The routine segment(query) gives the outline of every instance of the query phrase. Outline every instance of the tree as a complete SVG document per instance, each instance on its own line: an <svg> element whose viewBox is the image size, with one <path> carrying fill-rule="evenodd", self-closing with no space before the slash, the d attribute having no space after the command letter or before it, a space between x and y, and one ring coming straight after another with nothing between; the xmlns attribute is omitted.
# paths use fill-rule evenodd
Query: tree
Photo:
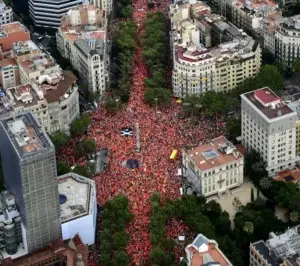
<svg viewBox="0 0 300 266"><path fill-rule="evenodd" d="M116 266L127 266L129 262L129 257L125 251L116 251L113 258L113 265Z"/></svg>
<svg viewBox="0 0 300 266"><path fill-rule="evenodd" d="M53 143L55 147L56 151L59 151L61 147L65 145L66 144L68 140L68 136L64 132L60 131L57 131L51 135L50 134L50 138Z"/></svg>
<svg viewBox="0 0 300 266"><path fill-rule="evenodd" d="M245 222L244 227L245 228L243 228L246 233L249 234L253 234L254 228L253 223L251 222Z"/></svg>
<svg viewBox="0 0 300 266"><path fill-rule="evenodd" d="M87 137L83 139L82 142L81 141L85 154L87 154L92 153L96 151L96 143L95 139L87 138Z"/></svg>
<svg viewBox="0 0 300 266"><path fill-rule="evenodd" d="M150 105L153 106L157 104L158 105L163 105L165 106L170 104L171 102L171 93L169 90L161 88L148 88L145 93L144 98L145 102Z"/></svg>
<svg viewBox="0 0 300 266"><path fill-rule="evenodd" d="M290 220L295 223L296 222L298 221L299 217L298 213L294 211L295 212L291 212L290 215Z"/></svg>
<svg viewBox="0 0 300 266"><path fill-rule="evenodd" d="M82 166L78 165L71 171L78 174L79 175L86 177L91 177L91 173L92 174L88 166Z"/></svg>
<svg viewBox="0 0 300 266"><path fill-rule="evenodd" d="M283 78L277 67L273 65L263 65L260 70L256 78L257 82L257 87L255 88L260 88L268 86L269 87L276 93L278 93L282 90L284 86L283 82Z"/></svg>
<svg viewBox="0 0 300 266"><path fill-rule="evenodd" d="M115 113L121 109L122 105L121 101L120 103L120 98L116 97L108 97L105 101L105 108L111 113Z"/></svg>
<svg viewBox="0 0 300 266"><path fill-rule="evenodd" d="M150 260L153 266L154 265L160 265L164 263L165 258L165 254L161 248L159 247L155 247L151 249L150 256Z"/></svg>
<svg viewBox="0 0 300 266"><path fill-rule="evenodd" d="M259 181L259 185L263 190L267 190L271 187L272 183L271 185L271 179L269 177L265 177L263 178Z"/></svg>
<svg viewBox="0 0 300 266"><path fill-rule="evenodd" d="M293 71L296 73L300 73L300 60L298 59L294 60L294 61L292 65Z"/></svg>
<svg viewBox="0 0 300 266"><path fill-rule="evenodd" d="M219 203L218 203L214 200L212 200L206 203L204 208L205 212L210 218L210 219L214 218L218 218L220 215L222 211L222 209Z"/></svg>
<svg viewBox="0 0 300 266"><path fill-rule="evenodd" d="M90 120L87 114L83 114L79 119L74 120L71 124L71 135L74 137L82 135L87 131L90 123Z"/></svg>
<svg viewBox="0 0 300 266"><path fill-rule="evenodd" d="M57 175L62 175L70 172L70 168L66 162L64 161L58 161L57 164Z"/></svg>
<svg viewBox="0 0 300 266"><path fill-rule="evenodd" d="M238 137L241 136L241 119L239 118L231 117L226 120L226 130L228 135L230 139L234 140Z"/></svg>

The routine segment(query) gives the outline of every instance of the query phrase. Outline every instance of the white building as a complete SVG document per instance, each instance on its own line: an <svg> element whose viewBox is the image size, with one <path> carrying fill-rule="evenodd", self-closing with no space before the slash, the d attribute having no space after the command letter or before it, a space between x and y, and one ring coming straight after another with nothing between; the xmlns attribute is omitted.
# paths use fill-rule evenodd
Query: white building
<svg viewBox="0 0 300 266"><path fill-rule="evenodd" d="M112 10L113 0L90 0L90 4L92 4L96 7L102 9L103 9L109 14L110 14Z"/></svg>
<svg viewBox="0 0 300 266"><path fill-rule="evenodd" d="M207 266L211 265L220 266L233 266L226 256L223 253L220 249L219 250L218 244L215 240L211 240L201 234L199 234L195 239L192 244L187 245L185 249L187 260L188 261L187 265L190 266L202 266L207 265Z"/></svg>
<svg viewBox="0 0 300 266"><path fill-rule="evenodd" d="M72 238L77 234L79 234L84 244L91 245L95 243L96 224L97 212L97 202L95 181L85 177L80 176L74 173L69 173L64 175L57 177L58 183L59 198L61 211L61 222L62 236L63 240Z"/></svg>
<svg viewBox="0 0 300 266"><path fill-rule="evenodd" d="M261 156L267 165L266 169L270 176L285 169L291 169L295 166L296 156L296 126L297 114L290 109L283 100L280 99L273 91L268 88L262 88L241 95L242 105L241 104L242 112L242 144L249 150L253 149L260 153Z"/></svg>
<svg viewBox="0 0 300 266"><path fill-rule="evenodd" d="M243 183L243 177L244 157L236 148L236 147L223 136L213 139L209 142L187 150L183 150L182 155L183 175L185 179L185 187L190 189L206 197L215 194L223 193Z"/></svg>
<svg viewBox="0 0 300 266"><path fill-rule="evenodd" d="M191 94L198 94L213 90L220 92L226 92L231 90L248 78L256 75L259 71L261 63L261 51L259 43L245 33L226 21L225 19L218 15L211 14L209 9L205 5L201 8L199 7L194 11L195 19L190 19L187 6L174 4L170 6L170 10L169 14L172 26L171 37L171 45L173 48L173 67L172 76L173 94L177 97L184 97Z"/></svg>
<svg viewBox="0 0 300 266"><path fill-rule="evenodd" d="M14 20L13 17L13 11L11 7L6 5L3 1L4 0L0 0L0 25L10 23Z"/></svg>
<svg viewBox="0 0 300 266"><path fill-rule="evenodd" d="M279 235L272 232L269 235L269 239L265 241L264 240L260 240L254 243L250 243L250 266L275 266L279 265L298 266L300 263L300 225L290 228L285 232Z"/></svg>
<svg viewBox="0 0 300 266"><path fill-rule="evenodd" d="M73 7L87 2L87 0L47 0L43 1L37 0L28 0L29 8L29 13L32 20L35 26L44 27L50 27L55 28L59 27L61 18L66 13Z"/></svg>
<svg viewBox="0 0 300 266"><path fill-rule="evenodd" d="M80 77L84 84L86 84L89 90L93 92L98 92L101 94L104 92L109 81L109 65L108 46L106 38L106 17L104 9L95 8L93 5L82 5L73 8L63 17L57 33L57 47L60 53L64 58L69 59L71 64L79 73Z"/></svg>

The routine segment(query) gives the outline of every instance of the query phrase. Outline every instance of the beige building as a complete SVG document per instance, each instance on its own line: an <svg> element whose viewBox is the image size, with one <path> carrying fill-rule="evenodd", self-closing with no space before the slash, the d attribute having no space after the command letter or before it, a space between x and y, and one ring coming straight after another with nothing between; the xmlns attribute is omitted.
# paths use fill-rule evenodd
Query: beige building
<svg viewBox="0 0 300 266"><path fill-rule="evenodd" d="M90 91L102 94L105 90L109 80L108 70L109 66L109 58L107 50L106 29L106 18L105 11L92 5L83 5L72 8L63 18L57 33L57 47L60 53L64 58L69 59L71 64L79 73L81 79L87 86Z"/></svg>
<svg viewBox="0 0 300 266"><path fill-rule="evenodd" d="M173 66L172 77L173 93L175 97L184 97L191 94L195 94L204 93L208 91L226 92L231 90L241 83L247 78L255 76L260 71L261 61L261 49L259 43L249 36L244 32L228 22L222 17L218 15L211 14L209 10L203 8L202 13L198 11L196 18L192 20L187 13L185 5L171 5L169 14L172 26L171 37L171 44L173 48ZM182 11L183 15L179 15Z"/></svg>
<svg viewBox="0 0 300 266"><path fill-rule="evenodd" d="M209 142L187 150L183 150L182 153L183 174L186 188L190 187L196 192L206 197L215 194L224 193L230 189L238 186L243 183L243 177L244 157L236 148L236 147L223 136L213 139Z"/></svg>
<svg viewBox="0 0 300 266"><path fill-rule="evenodd" d="M16 86L20 84L20 76L19 67L15 59L16 58L7 58L0 61L0 84L2 85L3 89Z"/></svg>
<svg viewBox="0 0 300 266"><path fill-rule="evenodd" d="M2 1L4 0L0 0L0 24L4 24L11 23L13 20L13 11L11 7L10 6L6 6L6 4Z"/></svg>

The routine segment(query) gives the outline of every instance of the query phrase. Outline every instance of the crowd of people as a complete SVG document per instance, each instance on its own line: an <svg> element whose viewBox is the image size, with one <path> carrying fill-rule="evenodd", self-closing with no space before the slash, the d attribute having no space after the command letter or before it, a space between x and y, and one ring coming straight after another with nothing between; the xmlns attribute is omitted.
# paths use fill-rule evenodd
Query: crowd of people
<svg viewBox="0 0 300 266"><path fill-rule="evenodd" d="M180 166L179 153L174 161L169 158L173 149L179 150L186 146L195 146L205 139L214 137L223 131L223 122L217 118L204 119L195 121L183 118L180 104L176 103L175 99L168 108L154 108L145 104L143 100L145 91L144 80L148 74L146 67L142 60L141 48L137 47L134 61L134 68L132 72L132 86L130 98L128 105L115 114L110 114L101 104L97 111L90 114L91 124L87 135L96 140L97 149L108 148L110 155L110 159L107 171L94 177L97 187L97 196L99 205L121 193L127 195L130 201L130 208L135 217L128 227L130 239L127 251L131 259L131 265L145 265L151 248L148 230L150 207L149 197L153 191L159 192L163 198L169 198L173 199L180 196L180 178L177 173ZM148 0L133 0L134 11L133 16L138 25L137 41L143 30L143 21L147 12L168 11L169 1L154 6L150 11L147 8ZM84 160L76 161L73 155L73 147L79 139L75 139L60 152L70 165L83 164ZM125 127L132 128L134 133L137 126L139 130L140 151L137 151L136 134L132 136L125 136L120 134L120 130ZM174 223L175 227L168 234L173 235L181 233L184 227L183 223ZM129 159L136 159L139 163L139 167L135 169L128 168L124 162ZM90 258L90 265L97 265L97 257L94 253Z"/></svg>

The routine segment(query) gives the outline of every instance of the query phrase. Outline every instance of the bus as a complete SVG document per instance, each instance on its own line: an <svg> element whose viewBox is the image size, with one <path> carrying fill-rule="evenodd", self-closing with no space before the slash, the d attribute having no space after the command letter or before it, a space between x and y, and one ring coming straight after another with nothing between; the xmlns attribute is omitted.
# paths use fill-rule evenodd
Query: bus
<svg viewBox="0 0 300 266"><path fill-rule="evenodd" d="M173 150L170 156L170 159L173 160L175 159L178 152L178 150Z"/></svg>

